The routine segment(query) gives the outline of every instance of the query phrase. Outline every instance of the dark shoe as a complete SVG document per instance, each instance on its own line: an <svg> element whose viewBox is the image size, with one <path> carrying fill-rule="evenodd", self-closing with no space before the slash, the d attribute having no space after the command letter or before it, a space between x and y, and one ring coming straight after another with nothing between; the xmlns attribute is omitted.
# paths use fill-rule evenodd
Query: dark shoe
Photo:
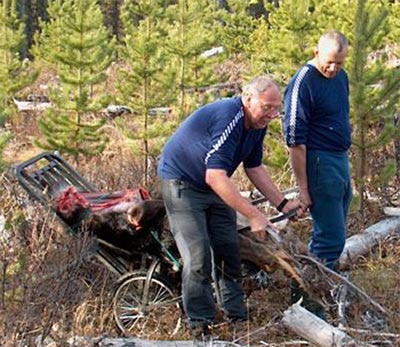
<svg viewBox="0 0 400 347"><path fill-rule="evenodd" d="M327 322L327 315L323 306L319 303L311 298L309 294L302 288L300 286L296 280L292 280L290 284L291 293L290 294L290 303L292 304L297 303L302 298L301 306L321 319Z"/></svg>
<svg viewBox="0 0 400 347"><path fill-rule="evenodd" d="M228 316L226 319L227 322L229 323L233 323L244 322L248 321L248 316L238 317L232 316Z"/></svg>
<svg viewBox="0 0 400 347"><path fill-rule="evenodd" d="M192 327L191 326L191 330L193 338L193 347L212 347L213 345L213 340L210 328L208 324L199 324Z"/></svg>
<svg viewBox="0 0 400 347"><path fill-rule="evenodd" d="M254 309L252 306L248 306L244 314L239 316L227 314L226 319L227 322L229 323L246 322L250 319L250 315L251 315Z"/></svg>

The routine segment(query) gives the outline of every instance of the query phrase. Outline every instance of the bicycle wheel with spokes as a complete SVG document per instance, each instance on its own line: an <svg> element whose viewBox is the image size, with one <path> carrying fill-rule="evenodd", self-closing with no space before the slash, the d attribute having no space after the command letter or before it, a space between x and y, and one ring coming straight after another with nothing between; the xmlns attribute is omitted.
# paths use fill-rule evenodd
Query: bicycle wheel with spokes
<svg viewBox="0 0 400 347"><path fill-rule="evenodd" d="M113 308L114 318L119 329L127 336L135 336L145 338L155 338L175 335L181 326L182 320L182 313L180 296L176 295L166 279L157 274L148 279L146 272L135 272L121 278L120 283L115 293L113 300Z"/></svg>

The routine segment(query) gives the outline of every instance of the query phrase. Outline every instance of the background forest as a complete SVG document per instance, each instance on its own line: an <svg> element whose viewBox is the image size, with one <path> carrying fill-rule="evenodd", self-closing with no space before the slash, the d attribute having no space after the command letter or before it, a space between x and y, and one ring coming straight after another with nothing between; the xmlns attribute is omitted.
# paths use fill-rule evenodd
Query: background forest
<svg viewBox="0 0 400 347"><path fill-rule="evenodd" d="M143 158L144 183L148 183L153 173L149 171L164 142L184 117L201 104L239 92L241 83L258 74L270 74L284 87L291 75L312 56L312 51L320 34L328 28L335 28L345 33L351 42L350 56L347 65L351 86L351 114L353 127L354 157L353 163L358 197L365 198L365 184L382 191L396 175L399 162L397 118L400 84L399 58L400 6L399 1L234 1L126 1L48 1L2 1L1 11L0 110L0 123L3 127L19 118L14 103L14 99L26 99L39 75L52 74L51 83L36 82L36 94L45 95L52 105L36 118L40 133L30 139L38 147L71 155L77 160L79 156L92 157L105 151L110 139L106 130L118 132L130 149ZM266 150L266 164L281 171L287 164L287 156L280 132L280 123L271 125ZM125 105L132 113L128 120L121 118L107 124L102 110L110 104ZM375 152L388 150L393 149L379 160L379 170L371 170L368 160ZM3 131L1 143L5 143L14 134Z"/></svg>
<svg viewBox="0 0 400 347"><path fill-rule="evenodd" d="M355 195L353 202L351 232L357 232L381 217L378 207L399 205L400 163L400 1L396 0L174 0L0 0L0 163L2 190L0 204L0 252L2 277L0 293L0 309L10 314L0 314L0 325L4 341L13 346L33 332L40 332L46 337L51 331L61 339L73 332L81 334L96 334L112 330L105 291L110 280L105 272L97 271L98 287L78 287L80 273L94 272L81 265L61 281L56 290L47 284L47 295L45 285L56 267L68 259L79 259L81 245L70 244L68 250L60 245L66 242L49 221L39 222L41 215L30 219L22 212L17 190L6 174L12 166L44 150L58 151L76 166L84 176L105 191L145 185L152 192L156 190L155 168L162 146L182 120L196 108L215 99L240 93L241 85L256 75L271 74L284 87L295 71L310 58L319 36L328 29L339 29L350 39L350 49L346 69L350 77L353 142L351 153ZM278 119L270 125L265 142L265 163L282 190L294 186L280 123ZM243 190L252 190L239 174L235 178ZM27 111L18 110L23 101L31 101L33 108ZM87 299L84 304L71 294L80 291ZM38 271L46 275L46 279L38 280ZM387 264L378 263L378 273Z"/></svg>

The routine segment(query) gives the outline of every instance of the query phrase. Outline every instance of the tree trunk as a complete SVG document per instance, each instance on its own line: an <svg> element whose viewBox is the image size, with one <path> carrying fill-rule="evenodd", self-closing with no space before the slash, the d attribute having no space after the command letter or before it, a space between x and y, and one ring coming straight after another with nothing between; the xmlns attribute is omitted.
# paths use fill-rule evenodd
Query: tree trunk
<svg viewBox="0 0 400 347"><path fill-rule="evenodd" d="M350 347L371 346L369 345L355 340L339 329L332 326L323 320L313 314L304 308L297 303L287 309L284 313L282 321L286 327L303 338L309 341L314 345L318 347L330 347L334 346L339 347Z"/></svg>
<svg viewBox="0 0 400 347"><path fill-rule="evenodd" d="M346 268L357 260L357 258L364 255L370 251L370 249L381 241L387 236L393 233L400 233L400 217L392 217L384 220L367 228L366 230L347 239L344 250L339 260L340 268Z"/></svg>

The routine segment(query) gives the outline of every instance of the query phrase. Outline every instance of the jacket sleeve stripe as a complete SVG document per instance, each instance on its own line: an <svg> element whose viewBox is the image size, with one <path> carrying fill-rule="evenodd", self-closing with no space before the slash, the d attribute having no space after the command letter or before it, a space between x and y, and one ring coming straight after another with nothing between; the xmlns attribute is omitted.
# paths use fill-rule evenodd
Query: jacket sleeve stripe
<svg viewBox="0 0 400 347"><path fill-rule="evenodd" d="M290 103L289 126L289 130L288 134L289 136L288 141L289 145L294 145L295 143L296 119L297 112L298 100L300 85L305 76L309 69L309 67L305 66L300 70L300 71L295 80L293 88L290 97Z"/></svg>
<svg viewBox="0 0 400 347"><path fill-rule="evenodd" d="M227 140L229 136L232 132L239 122L240 119L244 117L244 114L242 109L241 108L233 119L228 125L222 133L215 144L213 144L212 149L208 152L207 153L205 159L205 163L207 166L208 161L213 154L216 153Z"/></svg>

